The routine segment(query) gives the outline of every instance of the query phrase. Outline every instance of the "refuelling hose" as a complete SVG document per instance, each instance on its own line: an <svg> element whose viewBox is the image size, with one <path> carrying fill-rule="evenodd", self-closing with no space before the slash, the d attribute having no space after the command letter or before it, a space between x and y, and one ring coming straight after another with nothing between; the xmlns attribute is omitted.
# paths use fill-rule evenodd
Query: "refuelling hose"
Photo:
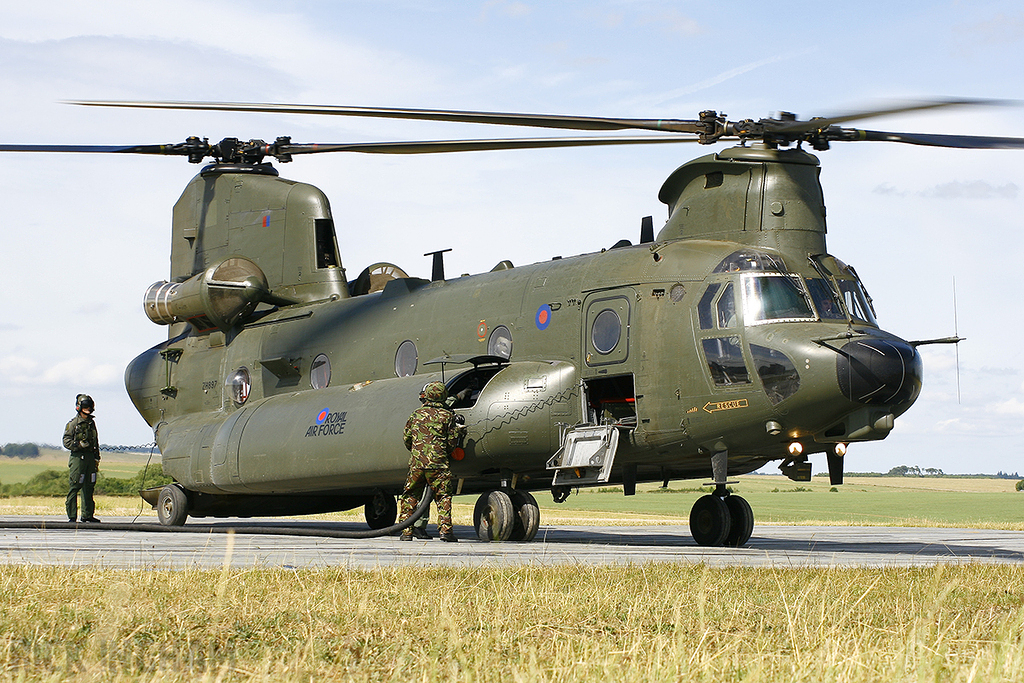
<svg viewBox="0 0 1024 683"><path fill-rule="evenodd" d="M427 485L422 500L406 520L384 528L353 531L319 528L307 528L260 526L233 526L197 525L165 526L160 524L142 523L94 523L35 521L0 521L0 529L72 530L83 531L131 531L169 533L222 534L271 535L299 536L356 539L375 538L395 534L405 530L426 513L433 498L433 491Z"/></svg>

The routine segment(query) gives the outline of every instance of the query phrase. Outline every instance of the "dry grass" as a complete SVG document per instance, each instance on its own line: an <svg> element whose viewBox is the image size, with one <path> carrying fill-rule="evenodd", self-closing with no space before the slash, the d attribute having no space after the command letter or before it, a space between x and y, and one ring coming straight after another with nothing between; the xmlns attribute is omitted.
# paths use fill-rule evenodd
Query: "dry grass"
<svg viewBox="0 0 1024 683"><path fill-rule="evenodd" d="M145 681L295 681L374 680L559 681L592 680L645 681L1017 681L1024 677L1024 568L969 566L922 569L713 569L702 566L651 564L639 566L476 569L286 570L147 572L7 566L0 569L0 680Z"/></svg>

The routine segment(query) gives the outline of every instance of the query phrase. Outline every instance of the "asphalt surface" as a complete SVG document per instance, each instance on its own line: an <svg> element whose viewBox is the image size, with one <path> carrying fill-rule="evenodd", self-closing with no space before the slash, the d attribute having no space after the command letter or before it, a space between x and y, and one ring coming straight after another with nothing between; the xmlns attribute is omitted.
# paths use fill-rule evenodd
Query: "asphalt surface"
<svg viewBox="0 0 1024 683"><path fill-rule="evenodd" d="M218 520L213 523L189 521L189 533L103 529L103 525L80 525L76 528L12 529L3 525L28 521L39 522L44 518L0 516L0 563L135 569L236 568L309 568L342 567L357 569L410 566L546 566L565 564L595 565L654 562L704 563L713 566L821 567L826 566L926 566L942 563L1024 563L1024 532L970 529L859 527L758 526L743 549L697 547L685 525L618 527L574 527L542 526L535 540L529 543L480 543L470 527L456 527L460 544L443 543L437 540L401 542L395 537L352 539L278 535L269 527L301 530L354 531L366 528L364 524L269 520ZM131 519L110 519L109 523L129 524Z"/></svg>

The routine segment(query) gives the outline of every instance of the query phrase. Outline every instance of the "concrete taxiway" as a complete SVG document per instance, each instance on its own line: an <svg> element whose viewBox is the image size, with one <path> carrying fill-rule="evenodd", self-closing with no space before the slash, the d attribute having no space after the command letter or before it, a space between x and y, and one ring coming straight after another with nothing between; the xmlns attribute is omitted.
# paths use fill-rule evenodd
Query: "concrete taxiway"
<svg viewBox="0 0 1024 683"><path fill-rule="evenodd" d="M706 548L695 545L685 525L617 527L543 526L533 543L485 543L477 541L470 526L455 529L462 542L448 545L437 540L401 542L395 537L352 539L278 535L270 527L303 530L365 530L365 524L288 521L219 520L213 524L189 521L190 534L132 530L106 530L91 524L68 529L3 529L5 523L41 520L37 517L0 517L0 563L136 569L218 568L227 565L238 568L312 568L341 567L357 569L410 566L546 566L564 564L592 565L655 562L703 563L713 566L819 567L824 566L926 566L941 563L1024 563L1024 532L970 529L862 527L758 526L744 548ZM107 522L131 523L131 519L111 519Z"/></svg>

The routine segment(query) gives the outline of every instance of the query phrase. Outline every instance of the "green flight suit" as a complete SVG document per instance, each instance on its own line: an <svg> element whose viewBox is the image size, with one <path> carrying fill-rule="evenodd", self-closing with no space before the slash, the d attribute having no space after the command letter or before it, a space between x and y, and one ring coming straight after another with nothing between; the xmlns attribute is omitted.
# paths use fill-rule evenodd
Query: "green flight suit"
<svg viewBox="0 0 1024 683"><path fill-rule="evenodd" d="M69 490L66 500L66 509L69 520L75 521L78 511L78 498L80 492L82 501L82 520L93 520L95 507L93 497L98 471L98 463L100 459L98 433L92 416L84 416L80 413L67 424L63 438L63 445L70 451L69 462Z"/></svg>

